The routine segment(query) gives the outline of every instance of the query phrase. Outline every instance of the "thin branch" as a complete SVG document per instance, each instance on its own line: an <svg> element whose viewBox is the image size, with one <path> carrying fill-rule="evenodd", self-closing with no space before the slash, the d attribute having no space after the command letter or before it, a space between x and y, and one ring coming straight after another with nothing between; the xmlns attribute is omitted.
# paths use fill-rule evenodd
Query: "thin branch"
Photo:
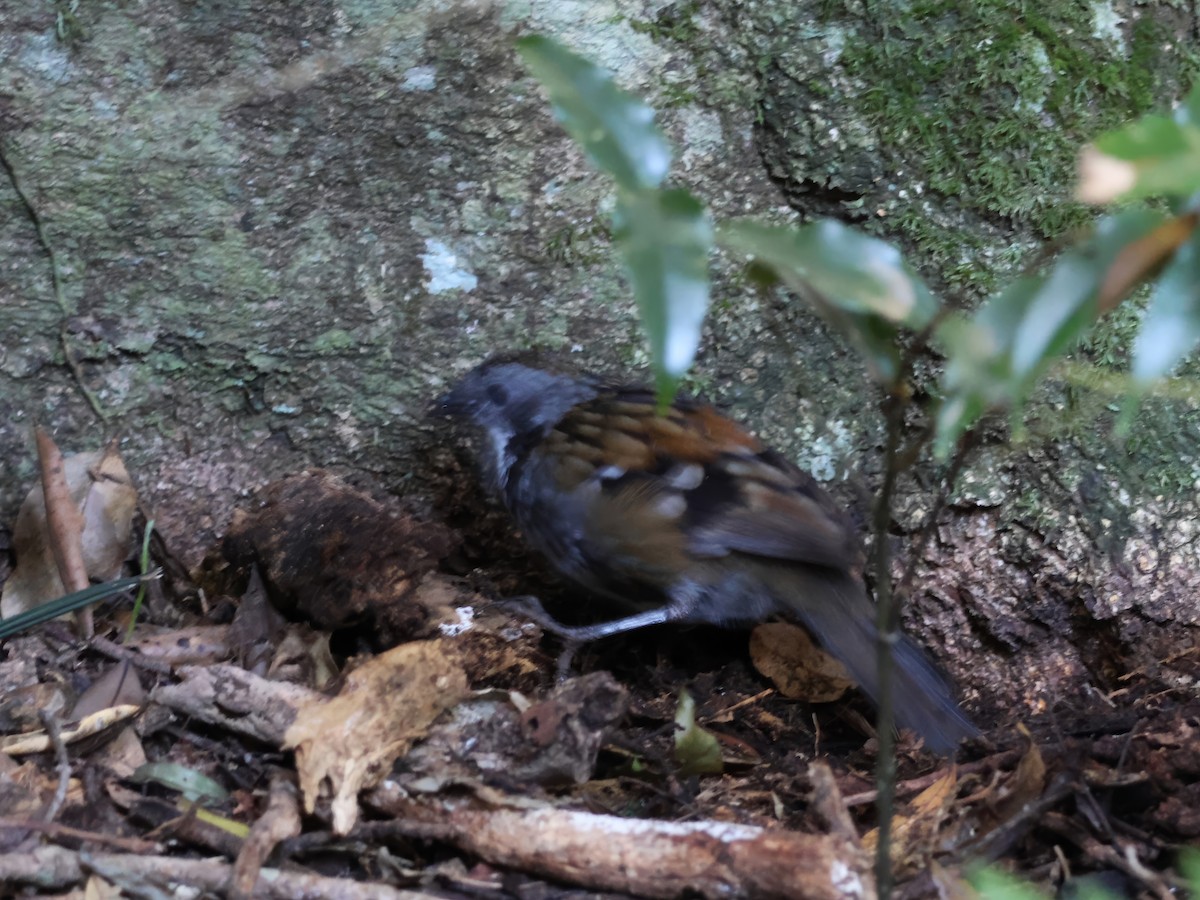
<svg viewBox="0 0 1200 900"><path fill-rule="evenodd" d="M55 837L60 837L105 846L110 846L132 853L147 854L161 851L161 845L156 843L133 837L128 837L81 829L54 822L46 822L0 816L0 829L24 829L35 831Z"/></svg>
<svg viewBox="0 0 1200 900"><path fill-rule="evenodd" d="M71 775L71 766L66 747L62 737L58 719L55 715L45 710L39 710L39 717L55 752L56 767L58 772L58 781L55 792L50 802L41 813L42 821L49 823L55 819L65 802Z"/></svg>

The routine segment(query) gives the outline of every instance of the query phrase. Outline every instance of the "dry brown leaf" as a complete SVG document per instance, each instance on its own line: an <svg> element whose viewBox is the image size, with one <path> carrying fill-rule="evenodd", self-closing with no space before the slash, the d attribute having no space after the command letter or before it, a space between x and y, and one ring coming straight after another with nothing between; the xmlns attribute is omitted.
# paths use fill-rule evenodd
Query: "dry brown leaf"
<svg viewBox="0 0 1200 900"><path fill-rule="evenodd" d="M119 455L115 451L105 450L72 455L63 460L63 474L74 506L83 520L81 547L87 577L96 582L116 577L131 548L132 522L138 497ZM0 616L7 618L57 598L68 592L59 573L49 532L46 502L42 486L37 484L27 495L18 514L12 540L18 563L0 594Z"/></svg>
<svg viewBox="0 0 1200 900"><path fill-rule="evenodd" d="M127 647L136 651L148 658L176 666L188 664L205 663L227 658L231 655L229 625L199 625L154 632L139 628L142 635L135 641L128 643Z"/></svg>
<svg viewBox="0 0 1200 900"><path fill-rule="evenodd" d="M1029 803L1041 797L1046 786L1046 766L1039 749L1025 726L1018 723L1018 730L1029 742L1028 749L1018 764L1011 779L998 792L997 797L993 802L998 820L1003 823L1016 814Z"/></svg>
<svg viewBox="0 0 1200 900"><path fill-rule="evenodd" d="M82 537L84 519L80 509L73 499L71 489L66 477L63 455L46 430L38 426L35 431L46 520L48 542L61 580L68 592L85 589L89 583L82 551Z"/></svg>
<svg viewBox="0 0 1200 900"><path fill-rule="evenodd" d="M141 739L133 727L124 727L114 739L89 756L89 764L95 765L106 771L109 777L118 778L128 778L140 767L146 764L148 760Z"/></svg>
<svg viewBox="0 0 1200 900"><path fill-rule="evenodd" d="M890 854L894 866L901 870L910 870L915 867L924 867L938 844L940 827L957 792L958 785L957 768L951 764L942 775L908 804L904 815L898 815L893 818ZM874 853L878 840L878 827L864 836L863 843L870 853Z"/></svg>
<svg viewBox="0 0 1200 900"><path fill-rule="evenodd" d="M1100 312L1108 312L1124 299L1138 284L1159 270L1183 243L1191 237L1195 230L1198 218L1197 213L1190 213L1165 221L1147 234L1123 247L1109 265L1098 293L1097 303Z"/></svg>
<svg viewBox="0 0 1200 900"><path fill-rule="evenodd" d="M284 736L284 747L296 749L296 762L307 813L313 813L322 785L330 789L334 832L348 834L358 815L357 792L373 786L386 776L393 762L426 732L436 718L467 694L467 681L451 641L435 640L405 644L372 659L349 674L338 696L302 708Z"/></svg>
<svg viewBox="0 0 1200 900"><path fill-rule="evenodd" d="M126 705L143 706L146 701L146 693L136 669L126 660L115 664L95 679L91 685L76 700L67 716L69 721L77 721L91 715L113 707Z"/></svg>
<svg viewBox="0 0 1200 900"><path fill-rule="evenodd" d="M786 697L814 703L832 702L842 697L854 684L843 665L818 647L804 629L787 622L773 622L759 625L752 632L750 638L750 655L756 669L773 682L778 690Z"/></svg>

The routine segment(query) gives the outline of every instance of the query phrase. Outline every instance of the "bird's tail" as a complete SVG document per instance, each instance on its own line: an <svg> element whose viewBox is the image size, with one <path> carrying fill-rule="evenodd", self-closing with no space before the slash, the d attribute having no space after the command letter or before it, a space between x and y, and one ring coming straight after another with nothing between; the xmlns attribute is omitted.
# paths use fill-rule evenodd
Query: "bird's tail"
<svg viewBox="0 0 1200 900"><path fill-rule="evenodd" d="M874 623L875 607L859 581L844 573L805 573L800 584L776 585L776 599L808 628L827 651L841 661L866 694L874 701L878 701L880 684L877 660L877 630ZM947 681L913 640L902 633L893 650L892 695L896 721L900 726L913 729L923 737L928 748L938 754L952 754L960 741L979 732L959 706Z"/></svg>

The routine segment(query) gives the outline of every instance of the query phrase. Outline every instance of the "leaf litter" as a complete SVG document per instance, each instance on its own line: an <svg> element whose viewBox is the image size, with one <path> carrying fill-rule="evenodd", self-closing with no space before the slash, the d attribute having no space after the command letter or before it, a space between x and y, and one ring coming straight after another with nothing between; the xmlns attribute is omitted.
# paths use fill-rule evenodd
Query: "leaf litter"
<svg viewBox="0 0 1200 900"><path fill-rule="evenodd" d="M96 640L84 641L51 622L6 642L0 720L9 732L0 762L0 883L55 891L178 883L233 896L358 896L517 894L512 875L633 896L870 896L872 738L865 708L806 639L774 624L755 630L748 654L736 631L639 638L581 653L585 675L554 685L554 657L536 629L485 600L463 573L458 535L424 513L314 469L270 486L231 524L226 541L189 580L176 576L166 587L167 607L151 611L124 646L102 637L123 633L120 604L100 608ZM1060 885L1087 873L1116 873L1136 893L1158 897L1174 887L1169 864L1176 847L1200 837L1194 774L1200 706L1184 696L1146 708L1134 731L1098 726L1089 734L1039 734L1001 723L961 753L957 766L935 759L904 735L893 861L908 896L967 894L964 865L995 858ZM112 450L66 457L63 466L90 579L115 577L134 547L136 491ZM52 548L45 492L33 488L13 530L18 565L5 584L6 611L50 599L67 586ZM678 750L679 740L700 742L704 764ZM678 707L684 694L695 698L680 732ZM206 781L221 789L196 793L185 786Z"/></svg>

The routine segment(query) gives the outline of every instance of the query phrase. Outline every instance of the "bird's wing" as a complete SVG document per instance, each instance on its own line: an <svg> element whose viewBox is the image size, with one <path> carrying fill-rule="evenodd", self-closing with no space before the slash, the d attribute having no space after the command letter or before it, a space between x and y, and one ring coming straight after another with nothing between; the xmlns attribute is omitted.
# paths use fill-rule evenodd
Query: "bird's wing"
<svg viewBox="0 0 1200 900"><path fill-rule="evenodd" d="M707 466L705 483L691 497L690 551L698 556L715 557L733 552L847 570L859 564L859 550L850 520L811 477L775 453L727 454Z"/></svg>
<svg viewBox="0 0 1200 900"><path fill-rule="evenodd" d="M660 415L650 393L626 391L606 394L573 408L547 436L543 450L557 458L556 473L563 491L593 491L591 539L604 543L603 550L638 563L658 553L669 565L682 564L679 553L708 558L740 553L848 570L857 564L858 552L852 528L846 517L810 475L767 449L754 437L709 406L681 400Z"/></svg>

